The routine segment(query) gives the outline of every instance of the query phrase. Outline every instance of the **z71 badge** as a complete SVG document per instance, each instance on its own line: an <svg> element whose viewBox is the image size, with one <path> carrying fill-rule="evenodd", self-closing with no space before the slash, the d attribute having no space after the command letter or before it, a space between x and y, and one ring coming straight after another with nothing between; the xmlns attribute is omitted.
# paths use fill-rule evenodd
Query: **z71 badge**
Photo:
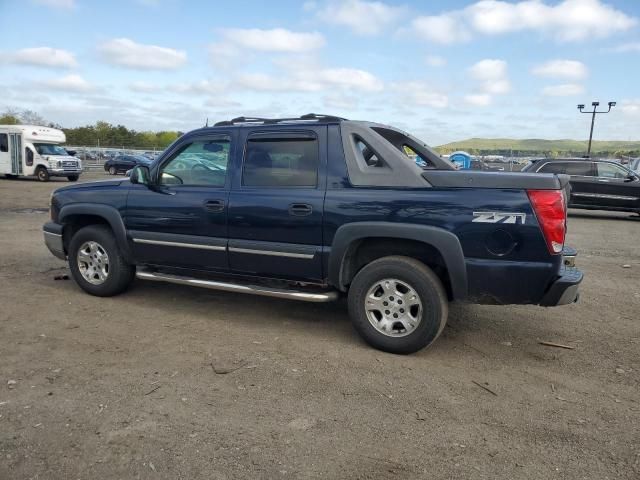
<svg viewBox="0 0 640 480"><path fill-rule="evenodd" d="M524 224L526 220L526 213L496 212L473 212L474 219L471 222L484 223Z"/></svg>

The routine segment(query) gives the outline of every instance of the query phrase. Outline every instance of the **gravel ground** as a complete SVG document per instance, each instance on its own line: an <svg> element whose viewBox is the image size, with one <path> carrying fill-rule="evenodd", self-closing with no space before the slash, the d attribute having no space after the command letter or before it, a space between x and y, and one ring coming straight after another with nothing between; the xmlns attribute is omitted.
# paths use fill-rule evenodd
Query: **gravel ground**
<svg viewBox="0 0 640 480"><path fill-rule="evenodd" d="M394 356L368 348L351 329L344 302L320 305L140 282L122 296L104 299L84 295L73 282L53 279L66 271L65 263L50 255L43 244L41 225L46 221L49 192L67 181L0 180L0 479L77 479L148 478L195 479L275 478L576 479L640 479L640 279L639 222L625 214L570 212L568 243L579 250L578 265L586 272L579 304L556 308L452 305L448 325L434 347L411 356ZM573 346L567 350L543 345L542 340ZM96 172L80 179L105 178Z"/></svg>

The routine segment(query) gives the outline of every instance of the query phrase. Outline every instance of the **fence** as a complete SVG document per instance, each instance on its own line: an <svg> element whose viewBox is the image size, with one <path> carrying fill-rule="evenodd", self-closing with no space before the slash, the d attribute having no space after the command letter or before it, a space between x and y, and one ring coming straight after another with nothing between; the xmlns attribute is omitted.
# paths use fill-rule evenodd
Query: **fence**
<svg viewBox="0 0 640 480"><path fill-rule="evenodd" d="M102 169L106 160L122 155L137 155L144 156L150 159L155 159L164 149L153 148L131 147L105 147L83 146L65 145L65 149L76 152L75 156L83 161L83 168L88 170L97 169Z"/></svg>

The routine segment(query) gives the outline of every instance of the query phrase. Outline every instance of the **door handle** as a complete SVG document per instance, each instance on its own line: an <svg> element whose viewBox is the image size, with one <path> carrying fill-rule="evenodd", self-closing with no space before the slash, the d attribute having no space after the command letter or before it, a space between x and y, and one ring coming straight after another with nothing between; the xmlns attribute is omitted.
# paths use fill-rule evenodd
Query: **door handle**
<svg viewBox="0 0 640 480"><path fill-rule="evenodd" d="M608 183L609 183L609 180L607 179L598 179L599 182Z"/></svg>
<svg viewBox="0 0 640 480"><path fill-rule="evenodd" d="M224 200L209 200L204 202L204 208L209 211L214 213L218 213L224 211L225 204Z"/></svg>
<svg viewBox="0 0 640 480"><path fill-rule="evenodd" d="M289 205L288 211L290 215L295 216L307 216L311 214L313 210L312 206L308 204L300 203L294 203Z"/></svg>

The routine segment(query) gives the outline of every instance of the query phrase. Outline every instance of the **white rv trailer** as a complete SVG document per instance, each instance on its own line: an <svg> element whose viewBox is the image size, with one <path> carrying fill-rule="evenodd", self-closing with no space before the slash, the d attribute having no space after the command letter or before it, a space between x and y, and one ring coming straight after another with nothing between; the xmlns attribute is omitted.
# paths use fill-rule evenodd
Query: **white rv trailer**
<svg viewBox="0 0 640 480"><path fill-rule="evenodd" d="M19 176L34 176L41 181L48 181L51 176L62 176L67 177L69 181L76 181L82 172L82 165L81 161L68 153L62 146L66 140L64 132L57 129L31 125L0 125L0 175L4 174L8 178Z"/></svg>

